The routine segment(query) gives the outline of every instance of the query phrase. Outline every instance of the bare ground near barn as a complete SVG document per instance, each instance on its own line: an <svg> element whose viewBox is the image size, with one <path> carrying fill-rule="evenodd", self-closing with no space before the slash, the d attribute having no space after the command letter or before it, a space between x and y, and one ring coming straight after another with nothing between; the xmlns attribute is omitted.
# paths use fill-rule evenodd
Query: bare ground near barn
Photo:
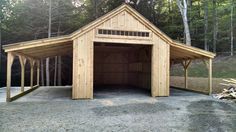
<svg viewBox="0 0 236 132"><path fill-rule="evenodd" d="M33 131L117 131L133 131L137 132L142 131L177 131L181 132L190 131L197 131L201 132L206 131L211 131L218 132L227 131L232 132L236 130L236 107L235 103L217 100L209 96L197 93L179 90L171 88L170 97L158 97L154 98L150 96L150 90L139 89L130 87L123 87L117 86L115 87L106 87L94 90L94 100L71 100L71 87L41 87L21 98L11 103L0 103L0 131L6 132Z"/></svg>

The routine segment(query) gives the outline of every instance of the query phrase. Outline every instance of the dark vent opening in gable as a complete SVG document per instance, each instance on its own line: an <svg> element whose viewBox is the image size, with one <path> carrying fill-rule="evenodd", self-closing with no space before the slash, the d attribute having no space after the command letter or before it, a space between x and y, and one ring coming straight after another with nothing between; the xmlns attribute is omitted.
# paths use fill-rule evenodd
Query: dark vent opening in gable
<svg viewBox="0 0 236 132"><path fill-rule="evenodd" d="M149 37L150 35L150 33L148 32L142 32L130 31L116 30L101 29L98 29L98 34L107 35L113 35L126 36L130 36L145 37Z"/></svg>

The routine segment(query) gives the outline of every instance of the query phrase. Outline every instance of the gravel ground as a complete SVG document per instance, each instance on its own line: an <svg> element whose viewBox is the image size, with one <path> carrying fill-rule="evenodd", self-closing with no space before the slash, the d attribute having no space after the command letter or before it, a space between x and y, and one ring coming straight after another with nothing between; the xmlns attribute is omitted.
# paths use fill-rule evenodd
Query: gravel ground
<svg viewBox="0 0 236 132"><path fill-rule="evenodd" d="M173 89L171 89L171 96L154 98L150 97L149 92L141 89L116 87L110 88L101 88L95 89L94 100L70 100L69 98L71 89L67 88L68 93L62 88L50 88L44 87L36 90L22 98L14 102L8 103L0 103L0 132L31 131L37 132L38 131L84 131L88 132L95 131L128 131L132 132L149 131L178 131L182 132L187 131L196 131L203 132L208 131L217 132L228 131L236 131L236 104L213 99L212 97L200 94ZM64 96L64 99L58 99ZM42 100L43 97L47 98ZM67 93L63 96L61 95Z"/></svg>

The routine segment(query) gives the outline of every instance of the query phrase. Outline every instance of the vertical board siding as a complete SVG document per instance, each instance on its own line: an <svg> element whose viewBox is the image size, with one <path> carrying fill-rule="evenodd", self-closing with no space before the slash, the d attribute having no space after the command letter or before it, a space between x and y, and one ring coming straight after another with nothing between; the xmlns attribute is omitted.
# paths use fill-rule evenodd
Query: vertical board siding
<svg viewBox="0 0 236 132"><path fill-rule="evenodd" d="M122 12L111 18L106 21L97 27L102 28L109 28L118 29L135 30L148 30L148 28L140 22L129 13L125 11Z"/></svg>
<svg viewBox="0 0 236 132"><path fill-rule="evenodd" d="M82 99L93 98L93 40L94 32L92 29L90 32L86 33L73 41L73 47L74 49L73 58L73 99Z"/></svg>
<svg viewBox="0 0 236 132"><path fill-rule="evenodd" d="M93 98L94 68L94 43L93 43L97 29L95 28L104 28L126 30L137 30L135 31L144 30L149 30L146 25L144 25L129 13L125 10L113 16L112 18L108 19L96 27L80 36L73 41L73 91L72 95L74 99ZM151 52L151 78L150 76L150 72L148 72L148 65L150 65L150 62L145 62L145 60L136 66L141 65L137 67L133 64L134 68L142 69L141 73L127 73L120 75L117 81L122 80L123 83L127 83L142 87L149 87L151 86L151 90L152 96L169 96L169 55L170 49L169 51L170 46L159 37L152 33L151 32L151 36L153 44ZM102 77L100 81L101 83L105 81L110 81L103 78L102 76L98 75L98 76ZM106 36L110 39L115 39L110 36ZM129 69L129 65L128 65L123 68ZM124 40L120 39L122 42L126 41L124 37ZM139 41L131 41L134 42L141 42ZM151 84L150 83L151 79Z"/></svg>
<svg viewBox="0 0 236 132"><path fill-rule="evenodd" d="M152 87L153 91L152 92L152 96L169 96L169 45L158 37L159 36L154 35L153 38L154 46L153 44L153 48L152 68Z"/></svg>

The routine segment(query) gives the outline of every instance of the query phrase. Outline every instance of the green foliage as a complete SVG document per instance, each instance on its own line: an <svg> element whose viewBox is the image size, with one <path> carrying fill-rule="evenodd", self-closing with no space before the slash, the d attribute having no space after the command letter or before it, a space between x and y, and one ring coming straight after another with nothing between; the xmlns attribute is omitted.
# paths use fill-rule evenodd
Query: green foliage
<svg viewBox="0 0 236 132"><path fill-rule="evenodd" d="M2 40L4 44L47 37L48 23L48 18L49 0L14 0L16 1L8 0L1 0L0 3L2 10L0 13L2 22L3 35ZM52 36L68 34L78 29L122 4L126 0L52 0ZM184 41L184 31L182 19L175 0L141 0L139 4L136 4L137 0L129 0L134 2L129 4L165 33L173 39L179 41ZM213 6L212 1L192 0L188 4L188 14L190 29L192 40L192 45L200 48L204 48L204 36L206 35L208 39L208 43L212 51L213 33ZM230 51L230 18L231 6L235 4L233 0L218 0L216 5L218 25L217 48L217 52L226 52ZM204 16L205 12L204 8L206 3L208 4L208 33L204 35ZM235 9L234 11L234 18L235 16Z"/></svg>

